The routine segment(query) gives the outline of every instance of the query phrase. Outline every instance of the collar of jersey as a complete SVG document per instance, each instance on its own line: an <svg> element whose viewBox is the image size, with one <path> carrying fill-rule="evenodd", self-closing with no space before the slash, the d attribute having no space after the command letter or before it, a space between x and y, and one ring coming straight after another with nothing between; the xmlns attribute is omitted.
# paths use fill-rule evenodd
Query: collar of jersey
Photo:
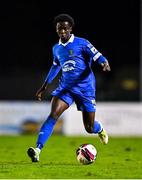
<svg viewBox="0 0 142 180"><path fill-rule="evenodd" d="M68 43L73 42L74 38L74 34L72 34L70 38L66 43L62 43L60 38L59 41L59 45L62 44L64 46L66 46Z"/></svg>

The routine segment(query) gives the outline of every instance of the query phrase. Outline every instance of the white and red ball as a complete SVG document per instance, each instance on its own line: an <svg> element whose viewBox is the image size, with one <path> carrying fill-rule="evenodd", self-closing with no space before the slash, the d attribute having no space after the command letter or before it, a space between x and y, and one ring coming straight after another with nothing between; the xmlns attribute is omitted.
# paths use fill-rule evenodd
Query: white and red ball
<svg viewBox="0 0 142 180"><path fill-rule="evenodd" d="M81 145L80 145L76 151L76 155L77 159L81 164L85 165L93 163L96 159L97 155L97 151L94 145L90 144L83 144Z"/></svg>

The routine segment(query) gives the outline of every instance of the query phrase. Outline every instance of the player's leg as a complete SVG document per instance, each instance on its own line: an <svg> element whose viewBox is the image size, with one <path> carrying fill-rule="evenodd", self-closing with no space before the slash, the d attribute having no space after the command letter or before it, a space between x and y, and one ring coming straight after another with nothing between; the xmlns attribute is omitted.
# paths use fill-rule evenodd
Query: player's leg
<svg viewBox="0 0 142 180"><path fill-rule="evenodd" d="M95 112L92 112L82 111L83 120L84 126L87 132L89 133L93 133L98 134L98 135L100 139L103 144L107 144L108 142L108 136L105 130L100 122L100 121L95 120Z"/></svg>
<svg viewBox="0 0 142 180"><path fill-rule="evenodd" d="M48 139L52 133L55 125L57 121L57 120L62 113L69 107L69 105L59 98L55 96L55 97L52 98L52 102L51 111L48 117L41 127L40 131L39 132L37 142L37 146L36 148L30 147L27 152L29 156L32 160L32 162L38 162L39 160L39 155L41 150Z"/></svg>
<svg viewBox="0 0 142 180"><path fill-rule="evenodd" d="M43 124L39 132L37 143L37 147L40 149L42 149L42 148L52 133L55 125L57 121L60 116L69 106L69 105L59 98L55 96L56 97L53 97L51 105L51 111L48 117L44 123Z"/></svg>
<svg viewBox="0 0 142 180"><path fill-rule="evenodd" d="M100 139L103 144L107 144L108 142L108 136L100 121L95 120L95 112L91 112L83 111L82 113L84 126L87 132L89 133L93 133L98 134L98 135Z"/></svg>
<svg viewBox="0 0 142 180"><path fill-rule="evenodd" d="M82 111L83 121L85 129L88 133L96 133L96 134L101 132L102 130L102 126L100 122L95 120L95 112L92 112Z"/></svg>

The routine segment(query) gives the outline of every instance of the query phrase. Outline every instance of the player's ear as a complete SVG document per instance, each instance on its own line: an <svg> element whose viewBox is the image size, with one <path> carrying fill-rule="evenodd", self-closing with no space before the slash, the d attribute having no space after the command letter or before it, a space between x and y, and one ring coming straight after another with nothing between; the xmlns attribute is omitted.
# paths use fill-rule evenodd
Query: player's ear
<svg viewBox="0 0 142 180"><path fill-rule="evenodd" d="M72 26L70 26L70 32L72 32Z"/></svg>

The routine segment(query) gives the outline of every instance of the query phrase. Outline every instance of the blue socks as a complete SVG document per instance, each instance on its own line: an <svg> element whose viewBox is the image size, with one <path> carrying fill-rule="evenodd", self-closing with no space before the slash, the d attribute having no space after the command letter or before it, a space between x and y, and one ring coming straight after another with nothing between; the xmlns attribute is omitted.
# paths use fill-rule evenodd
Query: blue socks
<svg viewBox="0 0 142 180"><path fill-rule="evenodd" d="M54 127L56 123L56 120L50 116L48 116L47 120L44 122L40 130L37 141L36 145L37 143L37 148L39 148L41 150L46 142L49 138L53 131ZM100 122L95 120L94 122L94 126L93 133L95 133L96 134L101 132L103 128Z"/></svg>
<svg viewBox="0 0 142 180"><path fill-rule="evenodd" d="M100 122L95 120L94 123L94 127L93 131L96 135L96 133L100 133L101 132L103 128L101 123Z"/></svg>
<svg viewBox="0 0 142 180"><path fill-rule="evenodd" d="M42 149L44 145L52 133L54 128L55 123L56 125L56 120L50 116L49 115L46 121L45 121L40 130L37 141L37 148Z"/></svg>

